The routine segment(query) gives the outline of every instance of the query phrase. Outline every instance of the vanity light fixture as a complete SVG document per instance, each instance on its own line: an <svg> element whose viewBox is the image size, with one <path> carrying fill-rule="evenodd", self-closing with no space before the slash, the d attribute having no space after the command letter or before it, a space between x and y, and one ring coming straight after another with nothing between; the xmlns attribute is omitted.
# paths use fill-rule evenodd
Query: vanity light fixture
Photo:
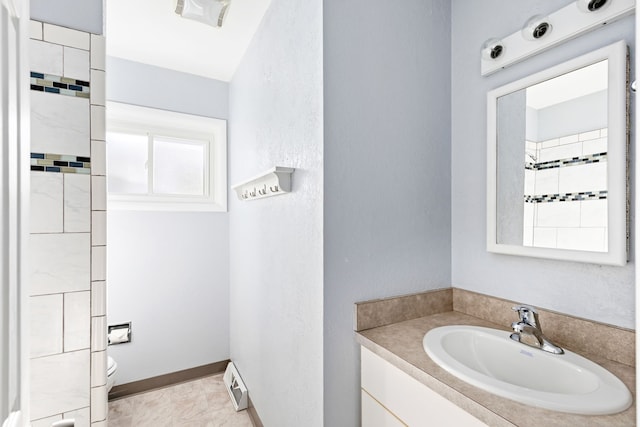
<svg viewBox="0 0 640 427"><path fill-rule="evenodd" d="M523 28L505 37L490 39L481 46L481 75L486 76L509 66L561 43L577 37L587 32L598 28L605 24L609 24L619 19L633 14L635 10L635 0L577 0L548 15L534 16L527 21Z"/></svg>
<svg viewBox="0 0 640 427"><path fill-rule="evenodd" d="M579 9L580 10L587 13L599 11L603 10L604 7L609 5L613 1L605 0L576 0L576 3Z"/></svg>
<svg viewBox="0 0 640 427"><path fill-rule="evenodd" d="M495 38L491 38L484 43L482 47L482 58L486 60L494 60L501 56L504 52L504 46L501 40Z"/></svg>
<svg viewBox="0 0 640 427"><path fill-rule="evenodd" d="M175 12L182 17L194 20L218 28L222 27L230 4L230 0L177 0L177 3Z"/></svg>
<svg viewBox="0 0 640 427"><path fill-rule="evenodd" d="M521 31L523 37L527 40L532 41L540 39L550 33L553 27L549 22L549 18L545 16L536 15L527 20L523 27Z"/></svg>

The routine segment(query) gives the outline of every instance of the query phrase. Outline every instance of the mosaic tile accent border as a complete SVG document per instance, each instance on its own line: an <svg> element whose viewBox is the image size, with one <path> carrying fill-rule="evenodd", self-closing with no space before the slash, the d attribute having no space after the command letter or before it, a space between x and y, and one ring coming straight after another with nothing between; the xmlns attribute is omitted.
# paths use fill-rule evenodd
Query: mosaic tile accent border
<svg viewBox="0 0 640 427"><path fill-rule="evenodd" d="M90 83L85 81L59 76L47 74L31 71L30 78L31 90L70 96L84 98L90 98Z"/></svg>
<svg viewBox="0 0 640 427"><path fill-rule="evenodd" d="M525 162L525 169L532 170L541 170L564 167L571 166L576 166L585 164L596 163L607 160L607 152L597 153L585 156L569 158L537 163L529 162Z"/></svg>
<svg viewBox="0 0 640 427"><path fill-rule="evenodd" d="M66 173L91 174L91 167L90 158L86 157L69 155L64 155L45 153L31 153L31 171L36 171L62 173Z"/></svg>
<svg viewBox="0 0 640 427"><path fill-rule="evenodd" d="M590 200L607 199L607 191L600 191L598 192L586 192L572 193L554 194L535 196L529 195L525 195L524 198L525 203L547 203L554 202L577 201Z"/></svg>

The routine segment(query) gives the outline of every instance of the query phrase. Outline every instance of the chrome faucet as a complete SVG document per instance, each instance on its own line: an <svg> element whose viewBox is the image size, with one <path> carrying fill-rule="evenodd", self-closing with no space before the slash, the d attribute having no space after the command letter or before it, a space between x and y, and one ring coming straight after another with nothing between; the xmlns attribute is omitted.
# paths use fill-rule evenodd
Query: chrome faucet
<svg viewBox="0 0 640 427"><path fill-rule="evenodd" d="M526 335L533 336L537 342L540 349L554 354L563 354L564 352L562 348L556 345L547 339L542 332L537 312L533 307L523 305L511 308L519 313L519 322L513 322L511 326L514 331L510 336L510 338L523 344L530 345L530 344L521 341L521 335Z"/></svg>

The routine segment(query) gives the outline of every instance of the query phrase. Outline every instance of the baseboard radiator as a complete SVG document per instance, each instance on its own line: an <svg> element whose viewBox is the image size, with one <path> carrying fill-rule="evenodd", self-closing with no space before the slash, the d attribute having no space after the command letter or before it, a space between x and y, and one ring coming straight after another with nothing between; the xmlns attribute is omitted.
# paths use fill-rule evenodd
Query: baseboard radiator
<svg viewBox="0 0 640 427"><path fill-rule="evenodd" d="M223 379L225 385L235 410L238 411L246 409L248 404L248 391L233 362L230 362L227 366Z"/></svg>

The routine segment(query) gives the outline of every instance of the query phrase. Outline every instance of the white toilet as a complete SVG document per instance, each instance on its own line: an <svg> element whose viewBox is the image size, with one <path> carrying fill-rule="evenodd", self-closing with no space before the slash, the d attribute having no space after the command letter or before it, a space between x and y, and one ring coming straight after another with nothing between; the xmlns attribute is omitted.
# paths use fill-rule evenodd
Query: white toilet
<svg viewBox="0 0 640 427"><path fill-rule="evenodd" d="M115 375L118 367L116 362L115 361L112 357L108 356L107 371L107 393L110 391L113 386L115 382Z"/></svg>

